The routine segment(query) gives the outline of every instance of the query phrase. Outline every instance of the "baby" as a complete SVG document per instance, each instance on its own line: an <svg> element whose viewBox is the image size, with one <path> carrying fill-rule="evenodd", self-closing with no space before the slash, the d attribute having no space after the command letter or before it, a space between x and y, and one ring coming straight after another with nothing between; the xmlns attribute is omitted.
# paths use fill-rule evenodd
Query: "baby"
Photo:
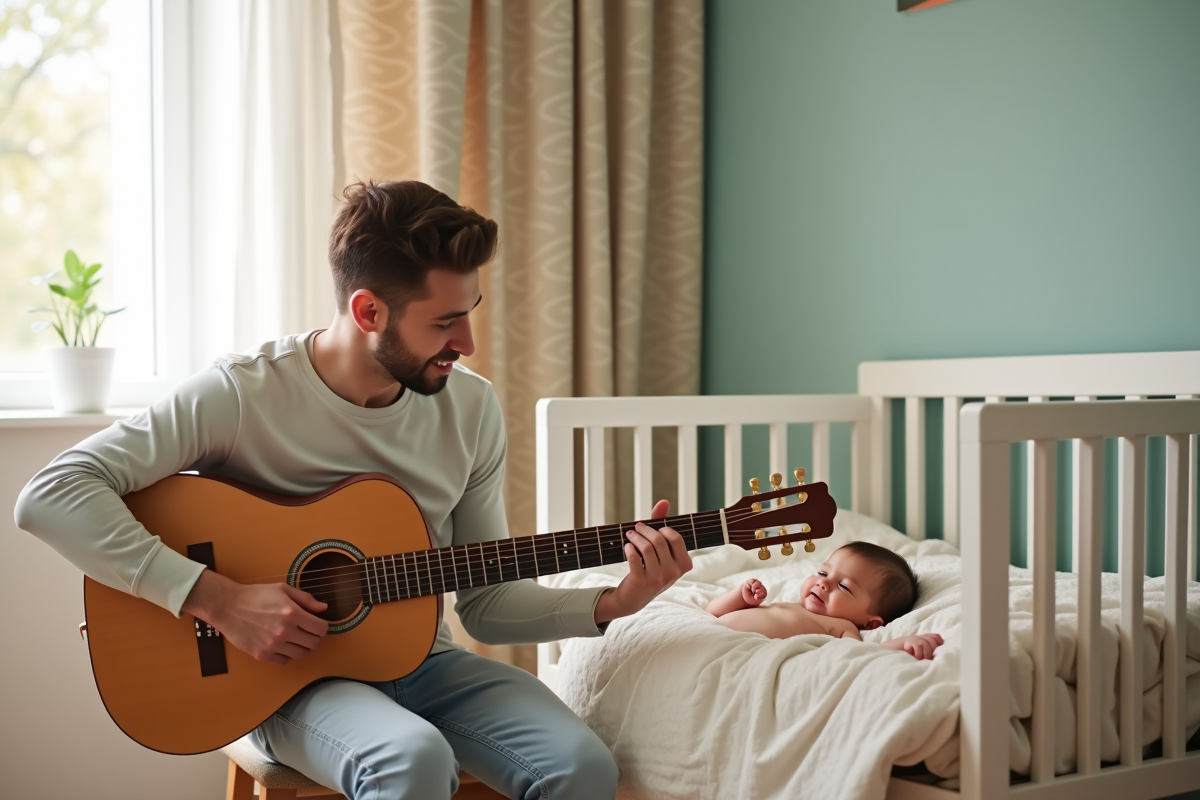
<svg viewBox="0 0 1200 800"><path fill-rule="evenodd" d="M749 579L740 587L719 596L709 603L706 610L719 618L719 623L732 629L760 633L773 639L813 633L861 640L859 630L873 630L912 610L917 596L917 580L906 560L886 548L858 540L836 550L817 572L803 581L800 601L796 603L775 603L762 607L767 591L757 579ZM890 639L882 644L883 648L906 651L918 659L932 659L934 651L944 642L939 634L919 634Z"/></svg>

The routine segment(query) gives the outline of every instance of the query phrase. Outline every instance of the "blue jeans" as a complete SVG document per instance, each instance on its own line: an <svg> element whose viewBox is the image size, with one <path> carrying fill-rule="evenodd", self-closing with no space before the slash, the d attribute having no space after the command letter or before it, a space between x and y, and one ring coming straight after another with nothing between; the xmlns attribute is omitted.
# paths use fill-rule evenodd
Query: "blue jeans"
<svg viewBox="0 0 1200 800"><path fill-rule="evenodd" d="M460 767L513 800L613 800L619 775L611 753L598 737L537 678L518 668L458 649L430 656L416 671L399 680L373 684L339 679L320 682L301 691L250 735L261 752L354 800L447 800L457 788Z"/></svg>

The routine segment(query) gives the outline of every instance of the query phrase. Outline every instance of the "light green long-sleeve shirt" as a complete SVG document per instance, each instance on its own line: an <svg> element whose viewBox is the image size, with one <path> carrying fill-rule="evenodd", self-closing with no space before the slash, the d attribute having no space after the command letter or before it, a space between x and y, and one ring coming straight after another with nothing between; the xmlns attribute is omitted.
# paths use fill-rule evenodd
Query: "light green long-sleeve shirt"
<svg viewBox="0 0 1200 800"><path fill-rule="evenodd" d="M283 495L311 495L351 476L371 472L392 476L408 489L425 514L436 547L501 539L508 535L502 493L506 440L501 410L489 381L456 364L443 392L426 397L407 390L390 407L365 409L340 398L323 383L310 362L311 333L285 337L250 353L226 356L187 380L144 412L95 434L51 461L22 491L15 510L16 525L36 535L95 580L153 602L177 615L204 567L169 549L134 519L120 498L177 472L193 470L224 476ZM548 641L567 637L600 635L593 611L602 589L559 590L525 580L459 591L456 607L466 630L479 641L492 644ZM431 652L456 648L444 622Z"/></svg>

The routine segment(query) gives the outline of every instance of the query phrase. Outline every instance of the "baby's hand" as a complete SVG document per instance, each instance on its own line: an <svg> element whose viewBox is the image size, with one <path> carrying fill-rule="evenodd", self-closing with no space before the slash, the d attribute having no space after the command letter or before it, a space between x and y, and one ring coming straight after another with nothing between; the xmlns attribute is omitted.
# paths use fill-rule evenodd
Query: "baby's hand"
<svg viewBox="0 0 1200 800"><path fill-rule="evenodd" d="M758 607L765 599L767 592L765 588L759 580L751 578L745 581L741 587L741 594L743 602L749 607Z"/></svg>
<svg viewBox="0 0 1200 800"><path fill-rule="evenodd" d="M907 652L919 660L931 660L937 648L944 643L942 637L937 634L918 634L891 639L883 643L884 648Z"/></svg>

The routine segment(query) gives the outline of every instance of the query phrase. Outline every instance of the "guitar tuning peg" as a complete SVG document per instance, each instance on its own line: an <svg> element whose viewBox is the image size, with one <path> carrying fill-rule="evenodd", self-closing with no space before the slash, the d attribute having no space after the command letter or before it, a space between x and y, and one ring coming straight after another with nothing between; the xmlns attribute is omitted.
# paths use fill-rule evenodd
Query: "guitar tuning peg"
<svg viewBox="0 0 1200 800"><path fill-rule="evenodd" d="M752 477L749 481L749 485L751 489L753 494L760 494L760 480L756 477Z"/></svg>
<svg viewBox="0 0 1200 800"><path fill-rule="evenodd" d="M785 556L789 556L793 554L794 550L791 542L785 542L781 549L781 555Z"/></svg>
<svg viewBox="0 0 1200 800"><path fill-rule="evenodd" d="M772 473L769 479L772 485L773 490L778 490L782 483L782 475L779 473Z"/></svg>
<svg viewBox="0 0 1200 800"><path fill-rule="evenodd" d="M771 556L770 552L767 546L763 545L760 549L758 554L759 560L768 560ZM761 529L755 531L755 539L766 539L766 531Z"/></svg>
<svg viewBox="0 0 1200 800"><path fill-rule="evenodd" d="M797 480L797 485L804 485L804 479L806 475L806 470L803 468L798 468L794 470L794 474Z"/></svg>
<svg viewBox="0 0 1200 800"><path fill-rule="evenodd" d="M812 540L807 540L804 548L806 552L811 553L815 551L815 546Z"/></svg>

